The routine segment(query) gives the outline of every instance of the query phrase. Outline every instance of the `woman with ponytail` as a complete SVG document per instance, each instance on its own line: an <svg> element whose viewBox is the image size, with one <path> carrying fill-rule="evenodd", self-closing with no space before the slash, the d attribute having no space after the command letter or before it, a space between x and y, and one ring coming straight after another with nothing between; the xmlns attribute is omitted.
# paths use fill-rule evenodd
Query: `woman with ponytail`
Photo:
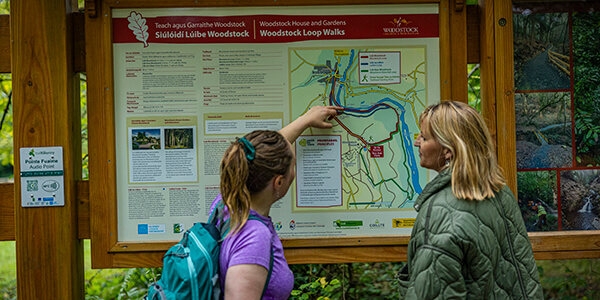
<svg viewBox="0 0 600 300"><path fill-rule="evenodd" d="M536 264L529 239L517 201L510 189L506 186L504 177L496 160L494 143L483 119L476 110L464 103L449 101L426 107L419 119L421 131L414 144L419 150L420 166L440 173L426 185L414 204L417 214L407 250L407 264L399 274L401 299L542 299L543 295Z"/></svg>
<svg viewBox="0 0 600 300"><path fill-rule="evenodd" d="M291 145L304 130L310 127L329 128L334 126L327 121L341 112L342 108L330 106L314 106L306 113L279 131L256 130L234 141L226 151L221 162L220 194L213 202L212 209L222 202L226 207L225 217L230 223L230 231L222 242L220 256L220 277L225 299L287 299L292 291L294 279L283 254L283 248L269 216L271 205L286 194L295 176L295 156Z"/></svg>

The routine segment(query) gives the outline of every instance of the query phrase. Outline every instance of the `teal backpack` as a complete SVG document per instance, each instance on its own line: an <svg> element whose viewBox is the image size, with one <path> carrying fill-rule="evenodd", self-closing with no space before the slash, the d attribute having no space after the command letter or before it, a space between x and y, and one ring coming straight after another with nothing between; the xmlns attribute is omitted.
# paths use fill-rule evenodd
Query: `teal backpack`
<svg viewBox="0 0 600 300"><path fill-rule="evenodd" d="M219 263L220 243L229 230L229 220L217 224L223 217L223 206L220 202L210 216L208 223L197 223L185 232L179 243L171 247L163 257L163 267L161 279L150 286L146 299L171 300L187 299L196 300L218 300L222 298L219 277ZM271 246L270 266L267 279L262 294L266 291L271 276L273 264L273 250ZM248 220L258 220L266 226L264 222L255 216L250 215Z"/></svg>

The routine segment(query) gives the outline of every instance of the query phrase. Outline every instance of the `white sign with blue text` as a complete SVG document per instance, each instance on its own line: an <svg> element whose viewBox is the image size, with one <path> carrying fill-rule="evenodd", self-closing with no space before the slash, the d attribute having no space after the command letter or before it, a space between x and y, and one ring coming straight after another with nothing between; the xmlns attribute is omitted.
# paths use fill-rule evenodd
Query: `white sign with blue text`
<svg viewBox="0 0 600 300"><path fill-rule="evenodd" d="M20 148L20 166L21 188L21 201L22 207L36 207L59 206L64 206L64 180L63 157L63 151L62 147L30 147L28 148Z"/></svg>

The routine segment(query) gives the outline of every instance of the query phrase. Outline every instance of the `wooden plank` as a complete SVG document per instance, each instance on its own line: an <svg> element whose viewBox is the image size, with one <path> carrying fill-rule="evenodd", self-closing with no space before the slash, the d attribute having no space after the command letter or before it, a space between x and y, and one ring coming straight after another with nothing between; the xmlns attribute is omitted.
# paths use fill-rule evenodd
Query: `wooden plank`
<svg viewBox="0 0 600 300"><path fill-rule="evenodd" d="M127 268L150 267L162 267L162 260L165 252L141 252L139 253L134 253L133 255L130 253L117 253L112 255L113 264L115 268Z"/></svg>
<svg viewBox="0 0 600 300"><path fill-rule="evenodd" d="M305 248L284 248L284 254L288 264L328 263L380 262L407 261L407 246L370 246L368 247L339 247L333 248L327 247ZM114 253L114 267L119 268L158 267L162 267L162 259L165 252L141 252L119 253ZM574 259L600 258L600 250L582 250L580 251L534 251L534 255L537 260Z"/></svg>
<svg viewBox="0 0 600 300"><path fill-rule="evenodd" d="M366 258L371 262L407 261L407 247L395 246L373 246L369 247L350 247L324 248L287 248L283 250L288 264L325 263L323 264L334 263L342 263L363 262Z"/></svg>
<svg viewBox="0 0 600 300"><path fill-rule="evenodd" d="M408 245L410 235L389 235L387 236L369 236L347 237L327 237L305 238L282 238L282 244L287 248L300 248L323 247L339 247L356 246L360 247L371 246L387 246Z"/></svg>
<svg viewBox="0 0 600 300"><path fill-rule="evenodd" d="M0 15L0 73L11 73L11 58L10 43L11 45L10 36L10 19L9 15Z"/></svg>
<svg viewBox="0 0 600 300"><path fill-rule="evenodd" d="M536 260L556 260L577 259L596 259L600 258L600 251L559 251L557 252L534 252L534 256Z"/></svg>
<svg viewBox="0 0 600 300"><path fill-rule="evenodd" d="M0 186L0 241L15 241L15 206L14 183L2 183ZM76 193L78 229L78 239L89 239L90 235L89 192L89 185L87 180L81 180L76 182Z"/></svg>
<svg viewBox="0 0 600 300"><path fill-rule="evenodd" d="M72 13L73 31L73 72L86 72L86 58L85 35L85 24L84 13Z"/></svg>
<svg viewBox="0 0 600 300"><path fill-rule="evenodd" d="M78 238L77 220L76 181L81 175L80 118L78 84L72 71L72 25L69 21L69 13L73 3L59 0L31 0L11 3L11 34L14 135L15 170L20 170L20 147L38 147L61 146L63 150L64 188L64 206L28 208L20 205L21 189L19 172L15 171L14 199L15 205L17 280L17 293L21 299L84 299L83 254L82 242Z"/></svg>
<svg viewBox="0 0 600 300"><path fill-rule="evenodd" d="M496 153L498 153L498 147L496 121L496 102L495 93L496 89L495 70L494 26L493 6L488 3L484 0L479 0L480 30L480 48L480 81L481 111L482 115L485 120L493 139L496 143Z"/></svg>
<svg viewBox="0 0 600 300"><path fill-rule="evenodd" d="M77 204L78 222L78 235L79 239L90 239L90 211L89 188L89 181L85 180L77 181L76 193L77 191L77 196L76 200L78 205Z"/></svg>
<svg viewBox="0 0 600 300"><path fill-rule="evenodd" d="M539 232L529 233L529 237L534 251L543 252L568 251L578 250L579 251L585 251L592 250L596 251L600 250L600 231L558 231L554 232Z"/></svg>
<svg viewBox="0 0 600 300"><path fill-rule="evenodd" d="M433 102L450 100L452 97L452 70L450 46L450 34L449 5L449 0L445 0L440 3L439 20L439 26L440 62L440 99L431 99Z"/></svg>
<svg viewBox="0 0 600 300"><path fill-rule="evenodd" d="M404 1L394 0L329 0L325 1L315 0L280 0L276 1L254 0L171 0L168 4L169 7L232 7L255 6L302 6L325 5L367 5L390 4L400 4L438 3L446 0L408 0ZM130 0L126 1L120 0L103 0L102 3L115 8L125 7L164 8L166 3L162 0Z"/></svg>
<svg viewBox="0 0 600 300"><path fill-rule="evenodd" d="M480 63L480 17L479 13L480 11L478 5L468 5L467 8L467 64L475 64Z"/></svg>
<svg viewBox="0 0 600 300"><path fill-rule="evenodd" d="M112 256L109 252L117 241L116 171L115 167L114 114L112 83L111 64L102 62L112 62L110 43L104 41L111 41L109 9L104 2L96 18L85 17L86 39L86 62L97 62L87 64L88 118L89 149L103 149L99 151L90 151L89 163L90 167L90 234L92 242L91 256L92 268L109 268L114 266Z"/></svg>
<svg viewBox="0 0 600 300"><path fill-rule="evenodd" d="M15 241L15 216L14 205L15 201L14 194L14 184L10 183L2 183L0 186L0 241Z"/></svg>
<svg viewBox="0 0 600 300"><path fill-rule="evenodd" d="M514 96L514 72L513 49L513 40L512 5L511 1L505 1L495 0L489 2L493 3L494 13L493 23L494 29L495 65L496 93L495 92L496 105L497 129L498 161L504 172L508 185L516 196L517 192L516 135Z"/></svg>
<svg viewBox="0 0 600 300"><path fill-rule="evenodd" d="M76 72L85 72L85 49L84 24L84 13L72 13L71 23L73 21L73 40L72 44L73 52L73 70ZM11 62L10 39L10 15L0 15L0 73L11 73Z"/></svg>
<svg viewBox="0 0 600 300"><path fill-rule="evenodd" d="M466 10L463 4L462 9L457 7L457 1L451 1L450 10L450 57L449 61L451 64L451 100L468 103L467 52L467 17Z"/></svg>

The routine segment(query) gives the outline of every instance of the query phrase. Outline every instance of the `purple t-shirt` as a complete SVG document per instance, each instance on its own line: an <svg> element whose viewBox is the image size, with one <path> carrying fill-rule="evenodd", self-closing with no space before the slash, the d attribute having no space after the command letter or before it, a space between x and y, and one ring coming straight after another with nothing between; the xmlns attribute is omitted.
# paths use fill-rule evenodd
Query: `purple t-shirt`
<svg viewBox="0 0 600 300"><path fill-rule="evenodd" d="M293 288L294 279L293 274L288 265L283 253L283 246L275 230L270 217L266 217L262 216L255 211L251 209L250 214L260 218L267 226L257 220L249 219L239 232L233 235L228 234L221 245L220 260L220 278L221 286L224 287L227 270L231 266L243 264L256 264L262 266L268 270L269 268L271 253L271 244L273 248L273 265L271 277L266 291L262 299L288 299ZM220 193L211 204L211 213L218 202L222 200ZM225 218L230 217L226 211Z"/></svg>

